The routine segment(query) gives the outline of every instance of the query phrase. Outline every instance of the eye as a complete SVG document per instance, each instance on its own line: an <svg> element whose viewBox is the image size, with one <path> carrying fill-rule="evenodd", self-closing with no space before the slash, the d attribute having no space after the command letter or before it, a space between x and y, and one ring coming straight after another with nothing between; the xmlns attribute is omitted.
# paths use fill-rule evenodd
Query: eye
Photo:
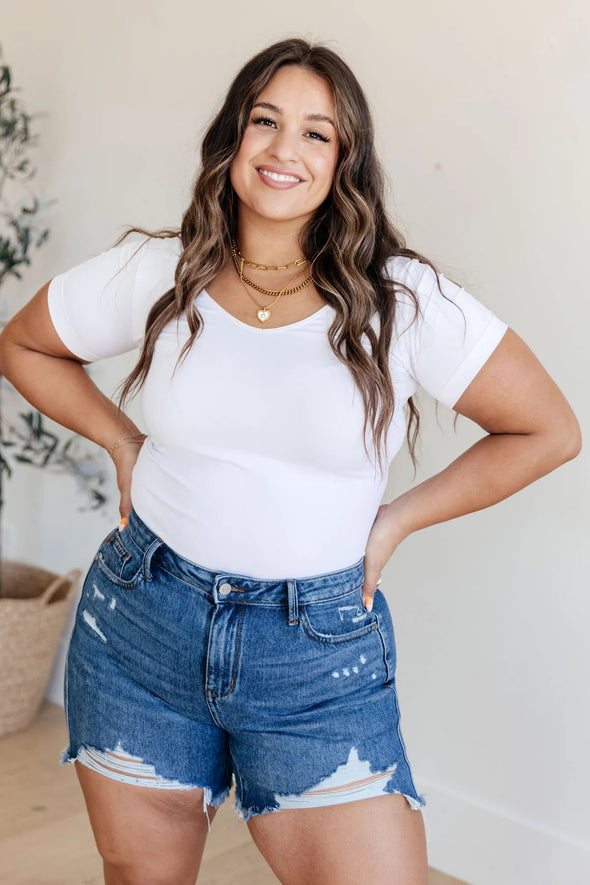
<svg viewBox="0 0 590 885"><path fill-rule="evenodd" d="M321 141L325 143L330 143L330 138L317 131L314 130L307 133L309 137L313 140L317 140Z"/></svg>
<svg viewBox="0 0 590 885"><path fill-rule="evenodd" d="M276 125L274 120L262 116L257 117L253 117L251 121L254 124L261 124L265 126L271 127Z"/></svg>

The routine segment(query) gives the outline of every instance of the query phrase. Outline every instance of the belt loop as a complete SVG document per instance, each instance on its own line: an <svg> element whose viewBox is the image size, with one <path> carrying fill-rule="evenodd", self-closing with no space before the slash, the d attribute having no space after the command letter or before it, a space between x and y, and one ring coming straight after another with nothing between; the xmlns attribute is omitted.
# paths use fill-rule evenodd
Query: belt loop
<svg viewBox="0 0 590 885"><path fill-rule="evenodd" d="M298 599L296 581L294 580L287 580L288 594L288 605L289 609L288 616L288 625L297 625L299 622Z"/></svg>

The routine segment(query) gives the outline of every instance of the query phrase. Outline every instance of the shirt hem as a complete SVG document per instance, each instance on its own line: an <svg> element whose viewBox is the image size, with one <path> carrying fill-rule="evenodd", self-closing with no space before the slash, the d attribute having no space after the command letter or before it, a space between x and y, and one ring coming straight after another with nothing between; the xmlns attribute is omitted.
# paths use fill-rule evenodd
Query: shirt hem
<svg viewBox="0 0 590 885"><path fill-rule="evenodd" d="M459 368L454 374L437 397L439 401L450 408L452 408L487 361L506 333L508 326L493 316L490 322Z"/></svg>
<svg viewBox="0 0 590 885"><path fill-rule="evenodd" d="M78 358L85 361L93 361L97 359L96 355L90 352L80 345L80 340L69 322L64 306L63 291L58 277L54 277L50 282L48 289L48 307L52 323L58 336L66 348Z"/></svg>

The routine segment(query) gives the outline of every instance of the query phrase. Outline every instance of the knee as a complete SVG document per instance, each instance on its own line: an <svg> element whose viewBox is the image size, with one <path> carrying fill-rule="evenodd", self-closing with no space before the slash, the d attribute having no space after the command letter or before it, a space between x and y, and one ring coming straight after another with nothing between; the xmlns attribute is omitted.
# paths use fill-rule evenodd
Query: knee
<svg viewBox="0 0 590 885"><path fill-rule="evenodd" d="M190 870L181 870L171 864L165 868L161 865L147 861L118 857L107 851L101 853L103 861L105 885L194 885L197 877L198 868Z"/></svg>

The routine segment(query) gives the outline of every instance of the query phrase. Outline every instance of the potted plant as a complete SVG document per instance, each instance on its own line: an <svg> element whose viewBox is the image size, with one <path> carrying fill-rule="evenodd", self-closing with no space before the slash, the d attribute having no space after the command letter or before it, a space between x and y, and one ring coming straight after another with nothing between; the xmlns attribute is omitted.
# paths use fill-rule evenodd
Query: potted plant
<svg viewBox="0 0 590 885"><path fill-rule="evenodd" d="M22 279L22 268L31 264L31 253L43 245L49 237L49 230L41 221L44 211L53 201L44 203L31 192L29 182L37 172L29 155L39 139L32 131L31 124L34 117L26 112L13 84L10 68L2 63L0 49L0 290L9 277ZM107 502L102 487L105 481L105 467L98 454L86 447L81 438L73 434L64 435L51 428L43 415L29 406L4 379L0 380L0 518L2 505L2 481L10 477L17 463L44 468L53 468L67 473L74 477L83 492L89 508L100 508ZM0 299L0 328L19 306Z"/></svg>
<svg viewBox="0 0 590 885"><path fill-rule="evenodd" d="M0 552L0 734L26 727L33 719L40 705L74 589L81 574L77 569L61 576L29 564L4 560ZM21 269L31 264L31 254L48 240L49 230L41 221L46 206L31 192L29 184L36 171L28 153L39 141L31 128L33 117L26 112L13 84L10 68L1 62L0 50L0 289L10 277L21 279ZM84 495L87 509L102 507L107 500L102 488L106 471L99 452L90 451L80 437L53 428L43 415L28 405L4 378L0 378L0 521L3 507L2 485L20 465L59 470L75 478ZM0 304L0 327L19 306L4 299Z"/></svg>

